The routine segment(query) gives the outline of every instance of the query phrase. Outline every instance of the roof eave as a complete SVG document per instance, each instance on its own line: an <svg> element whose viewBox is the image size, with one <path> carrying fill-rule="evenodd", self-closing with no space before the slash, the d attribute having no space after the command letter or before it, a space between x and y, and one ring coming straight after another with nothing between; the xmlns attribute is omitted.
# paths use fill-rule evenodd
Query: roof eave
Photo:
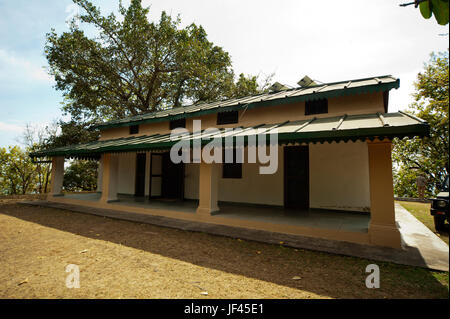
<svg viewBox="0 0 450 319"><path fill-rule="evenodd" d="M278 144L283 145L291 143L313 143L336 142L345 141L343 142L362 140L360 141L379 139L381 140L386 139L401 138L418 136L423 137L429 136L430 128L427 123L422 123L418 124L414 124L397 127L387 127L365 128L342 130L333 130L310 132L282 133L278 134ZM111 152L127 152L157 150L167 150L179 141L168 141L170 142L146 143L127 145L99 147L98 149L86 151L86 150L52 150L29 153L31 158L44 157L61 156L72 157L98 158L100 154ZM200 144L204 145L210 142L210 139L202 139ZM244 136L244 142L246 146L248 143L248 136Z"/></svg>

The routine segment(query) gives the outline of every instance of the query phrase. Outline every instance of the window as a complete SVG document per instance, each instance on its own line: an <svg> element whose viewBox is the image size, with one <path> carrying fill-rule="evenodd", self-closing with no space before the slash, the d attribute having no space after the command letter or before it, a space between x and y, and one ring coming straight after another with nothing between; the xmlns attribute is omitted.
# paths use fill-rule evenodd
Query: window
<svg viewBox="0 0 450 319"><path fill-rule="evenodd" d="M172 130L178 128L185 128L186 126L186 119L184 118L180 119L170 121L170 125L169 126L170 130Z"/></svg>
<svg viewBox="0 0 450 319"><path fill-rule="evenodd" d="M139 132L139 125L133 125L129 127L129 133L132 134L138 134Z"/></svg>
<svg viewBox="0 0 450 319"><path fill-rule="evenodd" d="M226 124L231 124L238 123L238 111L231 111L227 112L221 112L217 114L217 125Z"/></svg>
<svg viewBox="0 0 450 319"><path fill-rule="evenodd" d="M238 179L242 178L242 163L237 163L236 149L233 149L233 162L231 163L225 163L225 150L224 148L223 155L222 174L222 178L234 178Z"/></svg>
<svg viewBox="0 0 450 319"><path fill-rule="evenodd" d="M320 100L307 101L305 104L305 115L328 113L328 100L326 99L318 99Z"/></svg>

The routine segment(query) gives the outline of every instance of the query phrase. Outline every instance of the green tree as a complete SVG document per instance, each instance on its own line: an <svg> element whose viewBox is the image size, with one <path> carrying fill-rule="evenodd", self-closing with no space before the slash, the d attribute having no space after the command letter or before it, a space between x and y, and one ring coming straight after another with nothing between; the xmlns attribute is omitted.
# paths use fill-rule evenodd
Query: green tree
<svg viewBox="0 0 450 319"><path fill-rule="evenodd" d="M416 0L413 2L405 3L399 5L403 7L413 5L417 8L419 8L421 14L425 19L429 19L434 16L439 25L445 25L449 23L449 0Z"/></svg>
<svg viewBox="0 0 450 319"><path fill-rule="evenodd" d="M97 174L98 162L94 161L84 160L74 160L70 165L70 166L65 169L63 183L64 189L71 192L78 191L92 191L96 190L97 186Z"/></svg>
<svg viewBox="0 0 450 319"><path fill-rule="evenodd" d="M259 93L267 92L269 87L270 87L272 78L273 78L274 74L271 74L264 79L263 79L262 83L259 83L259 76L254 76L250 75L246 76L241 73L237 81L233 87L231 93L228 97L230 98L234 97L237 98Z"/></svg>
<svg viewBox="0 0 450 319"><path fill-rule="evenodd" d="M50 68L50 73L55 77L56 89L61 90L65 98L62 110L71 116L73 120L85 122L119 118L165 108L182 105L187 102L209 101L256 93L258 88L253 85L256 80L252 77L240 77L237 86L234 82L234 75L229 54L208 40L205 30L193 23L183 29L179 28L181 18L174 19L163 11L158 22L148 21L149 8L143 8L140 0L133 0L127 9L120 3L119 12L123 19L118 19L113 13L104 17L98 8L87 0L72 0L84 11L78 18L81 24L93 27L97 30L97 37L89 38L74 19L71 24L70 30L59 35L53 30L47 36L45 52Z"/></svg>
<svg viewBox="0 0 450 319"><path fill-rule="evenodd" d="M47 129L47 135L44 141L40 145L40 149L45 149L65 146L83 143L87 143L92 141L96 141L99 137L99 132L95 130L91 130L90 126L94 123L90 122L77 121L71 120L66 122L60 119L55 125L59 126L60 132L58 133L53 127Z"/></svg>
<svg viewBox="0 0 450 319"><path fill-rule="evenodd" d="M424 71L418 74L415 84L416 91L414 95L415 102L410 105L409 112L427 121L430 126L430 136L422 139L418 138L399 140L395 138L393 153L394 167L395 193L400 196L417 196L416 179L419 174L424 174L428 181L427 191L428 195L434 195L438 190L434 185L443 183L445 177L449 172L449 56L448 52L432 53L429 63L425 64Z"/></svg>
<svg viewBox="0 0 450 319"><path fill-rule="evenodd" d="M0 148L0 193L5 194L25 194L33 191L36 192L35 185L36 187L36 172L35 167L28 155L28 151L23 151L19 146L9 146L9 148Z"/></svg>
<svg viewBox="0 0 450 319"><path fill-rule="evenodd" d="M422 15L425 19L429 19L433 14L439 25L445 25L449 23L449 0L426 0L419 3L419 8ZM415 1L418 2L420 1Z"/></svg>
<svg viewBox="0 0 450 319"><path fill-rule="evenodd" d="M93 141L97 139L99 135L98 131L89 130L89 124L72 121L65 122L61 120L54 122L43 130L27 125L21 142L26 145L28 150L33 152L49 148L58 147ZM65 191L91 191L96 189L96 181L98 163L94 161L77 160L73 160L65 170L63 184ZM37 176L37 184L36 188L39 193L46 193L50 182L51 162L42 160L35 163L35 169Z"/></svg>
<svg viewBox="0 0 450 319"><path fill-rule="evenodd" d="M25 145L27 152L34 152L43 149L46 141L48 129L41 129L36 126L32 126L31 124L26 124L24 132L22 138L21 143ZM35 167L36 177L37 180L36 191L41 194L47 192L49 188L51 168L51 162L47 160L40 160L34 163L33 163Z"/></svg>

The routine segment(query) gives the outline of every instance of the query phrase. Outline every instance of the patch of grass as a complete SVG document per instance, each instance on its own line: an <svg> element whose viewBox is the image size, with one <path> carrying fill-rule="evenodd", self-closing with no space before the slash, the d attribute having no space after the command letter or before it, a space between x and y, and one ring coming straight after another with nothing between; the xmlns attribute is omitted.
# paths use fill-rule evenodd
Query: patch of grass
<svg viewBox="0 0 450 319"><path fill-rule="evenodd" d="M397 278L396 281L400 281L407 285L413 287L417 287L418 289L423 290L429 291L433 293L439 293L440 289L431 278L433 278L439 282L446 287L449 288L449 281L448 272L431 271L423 268L413 267L406 267L399 265L389 263L385 263L383 268L380 265L380 269L388 270L391 276L396 274Z"/></svg>
<svg viewBox="0 0 450 319"><path fill-rule="evenodd" d="M433 277L435 277L439 282L447 287L448 290L449 286L449 272L432 272Z"/></svg>
<svg viewBox="0 0 450 319"><path fill-rule="evenodd" d="M431 204L427 203L411 202L400 201L396 203L398 203L407 210L421 222L426 226L438 236L445 242L449 245L449 235L448 231L436 231L433 217L430 213L430 208Z"/></svg>

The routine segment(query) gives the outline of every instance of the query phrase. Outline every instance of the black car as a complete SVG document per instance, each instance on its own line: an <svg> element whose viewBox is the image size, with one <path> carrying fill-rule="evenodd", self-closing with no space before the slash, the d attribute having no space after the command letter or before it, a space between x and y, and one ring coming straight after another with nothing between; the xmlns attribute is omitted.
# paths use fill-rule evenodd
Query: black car
<svg viewBox="0 0 450 319"><path fill-rule="evenodd" d="M431 211L431 215L434 216L435 228L437 230L445 230L445 221L449 222L449 176L447 176L444 183L441 188L441 192L437 196L436 198L432 199Z"/></svg>

